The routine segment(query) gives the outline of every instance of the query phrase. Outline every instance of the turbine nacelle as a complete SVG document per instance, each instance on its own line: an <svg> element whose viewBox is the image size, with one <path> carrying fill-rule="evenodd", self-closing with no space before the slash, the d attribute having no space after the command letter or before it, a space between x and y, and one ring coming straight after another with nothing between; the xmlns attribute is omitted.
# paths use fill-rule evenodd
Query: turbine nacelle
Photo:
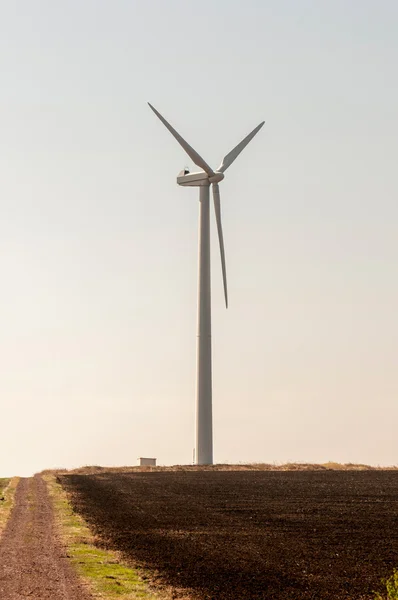
<svg viewBox="0 0 398 600"><path fill-rule="evenodd" d="M196 187L203 186L208 186L213 183L218 183L224 179L224 174L220 172L215 172L211 175L203 171L195 172L191 173L186 169L185 169L179 173L177 177L177 184L184 186L192 186Z"/></svg>

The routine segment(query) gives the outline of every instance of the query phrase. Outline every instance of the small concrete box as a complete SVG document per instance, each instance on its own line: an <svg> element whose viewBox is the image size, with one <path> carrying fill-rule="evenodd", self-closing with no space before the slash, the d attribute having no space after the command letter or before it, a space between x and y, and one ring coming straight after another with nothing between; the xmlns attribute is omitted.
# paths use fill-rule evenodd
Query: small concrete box
<svg viewBox="0 0 398 600"><path fill-rule="evenodd" d="M140 456L139 461L140 466L156 466L156 458L149 458L141 457Z"/></svg>

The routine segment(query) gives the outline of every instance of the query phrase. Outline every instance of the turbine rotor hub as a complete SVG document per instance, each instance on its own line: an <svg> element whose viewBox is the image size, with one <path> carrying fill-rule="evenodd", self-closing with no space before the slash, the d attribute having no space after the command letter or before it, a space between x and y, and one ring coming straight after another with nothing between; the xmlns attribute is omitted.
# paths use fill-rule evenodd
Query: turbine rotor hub
<svg viewBox="0 0 398 600"><path fill-rule="evenodd" d="M209 182L212 183L217 183L223 180L224 178L224 174L221 172L216 171L213 175L209 177Z"/></svg>

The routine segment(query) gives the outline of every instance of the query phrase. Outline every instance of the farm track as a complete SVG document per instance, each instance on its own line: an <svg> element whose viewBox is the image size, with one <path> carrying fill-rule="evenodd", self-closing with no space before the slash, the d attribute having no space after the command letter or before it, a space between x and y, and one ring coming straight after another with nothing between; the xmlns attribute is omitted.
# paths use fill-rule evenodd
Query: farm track
<svg viewBox="0 0 398 600"><path fill-rule="evenodd" d="M398 563L398 473L393 471L309 472L195 472L107 473L92 475L60 475L61 484L71 493L74 506L94 529L104 545L124 552L134 563L150 569L158 582L182 590L189 590L192 597L200 599L327 600L357 600L374 598L373 590L381 590L380 578L390 575Z"/></svg>
<svg viewBox="0 0 398 600"><path fill-rule="evenodd" d="M69 564L62 548L54 532L52 508L44 481L38 475L33 478L21 479L16 491L14 508L0 541L0 600L20 600L30 598L34 600L89 600L90 596L83 590Z"/></svg>

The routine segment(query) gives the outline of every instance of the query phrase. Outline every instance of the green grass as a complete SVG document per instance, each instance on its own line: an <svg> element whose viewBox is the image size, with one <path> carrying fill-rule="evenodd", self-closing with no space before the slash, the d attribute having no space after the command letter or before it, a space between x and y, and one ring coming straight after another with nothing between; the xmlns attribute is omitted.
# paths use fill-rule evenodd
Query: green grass
<svg viewBox="0 0 398 600"><path fill-rule="evenodd" d="M388 578L381 581L385 584L386 590L386 594L376 593L375 600L398 600L398 571L396 568L392 575Z"/></svg>
<svg viewBox="0 0 398 600"><path fill-rule="evenodd" d="M6 524L12 509L14 501L14 497L16 488L19 481L18 477L9 479L1 478L0 479L0 536Z"/></svg>
<svg viewBox="0 0 398 600"><path fill-rule="evenodd" d="M81 516L74 512L68 500L68 496L53 475L45 475L44 478L46 482L53 502L57 526L67 550L68 555L78 574L88 585L93 596L105 600L117 598L121 600L135 600L139 599L152 600L159 597L152 593L142 578L140 571L123 564L119 555L115 552L98 548L95 544L94 536Z"/></svg>
<svg viewBox="0 0 398 600"><path fill-rule="evenodd" d="M79 572L87 579L96 581L99 585L99 591L107 594L111 597L115 597L148 598L146 586L138 574L133 570L119 563L110 555L109 551L91 547L86 544L75 544L70 550L70 555Z"/></svg>
<svg viewBox="0 0 398 600"><path fill-rule="evenodd" d="M10 481L10 479L8 478L0 478L0 498L2 494L2 490L3 491L5 487L6 488Z"/></svg>

